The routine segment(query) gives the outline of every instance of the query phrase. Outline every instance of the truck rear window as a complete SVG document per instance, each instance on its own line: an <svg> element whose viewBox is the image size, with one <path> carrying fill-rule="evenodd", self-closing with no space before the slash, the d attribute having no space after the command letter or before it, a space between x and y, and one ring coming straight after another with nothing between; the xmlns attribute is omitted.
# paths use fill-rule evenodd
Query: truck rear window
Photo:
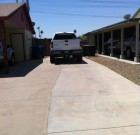
<svg viewBox="0 0 140 135"><path fill-rule="evenodd" d="M76 36L73 34L57 34L54 36L54 40L58 40L67 39L76 39Z"/></svg>

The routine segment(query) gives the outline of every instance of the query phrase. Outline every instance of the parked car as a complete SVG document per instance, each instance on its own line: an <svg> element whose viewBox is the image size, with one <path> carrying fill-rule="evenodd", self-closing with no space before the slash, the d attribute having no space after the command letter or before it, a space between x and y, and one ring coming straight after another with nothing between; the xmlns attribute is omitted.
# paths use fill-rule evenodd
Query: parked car
<svg viewBox="0 0 140 135"><path fill-rule="evenodd" d="M108 41L104 43L104 52L105 54L109 55L111 51L111 40L109 39ZM118 40L113 40L113 51L117 53L119 53L120 49L119 51L119 46L117 46L120 41Z"/></svg>
<svg viewBox="0 0 140 135"><path fill-rule="evenodd" d="M130 38L128 38L124 40L123 45L123 51L126 56L126 57L130 59L131 58L135 55L136 43L135 34ZM113 45L113 53L118 54L122 53L121 52L121 42L119 41L118 43L114 44ZM111 51L111 46L108 46L108 49L110 53ZM139 45L139 53L140 51L140 43Z"/></svg>
<svg viewBox="0 0 140 135"><path fill-rule="evenodd" d="M124 51L126 55L127 58L133 58L131 57L135 55L136 47L136 38L134 37L136 37L134 33L132 37L125 40L124 43ZM139 53L140 51L140 43L139 45Z"/></svg>
<svg viewBox="0 0 140 135"><path fill-rule="evenodd" d="M11 45L7 45L7 57L10 65L11 63L12 65L15 64L15 57L14 50L12 49L13 48L9 46ZM3 63L4 61L3 48L2 42L0 40L0 63Z"/></svg>

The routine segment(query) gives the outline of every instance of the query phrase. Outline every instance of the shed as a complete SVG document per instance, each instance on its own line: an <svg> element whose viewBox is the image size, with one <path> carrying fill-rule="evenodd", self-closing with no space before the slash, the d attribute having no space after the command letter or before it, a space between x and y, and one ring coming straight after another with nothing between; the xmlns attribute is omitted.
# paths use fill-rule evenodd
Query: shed
<svg viewBox="0 0 140 135"><path fill-rule="evenodd" d="M9 44L13 47L15 54L15 58L17 62L20 61L25 61L29 59L30 59L30 48L32 45L32 34L35 34L34 28L33 27L32 22L27 5L25 4L27 3L0 3L0 40L2 41L4 50L5 62L5 66L8 65L7 58L7 54L6 48L7 44Z"/></svg>

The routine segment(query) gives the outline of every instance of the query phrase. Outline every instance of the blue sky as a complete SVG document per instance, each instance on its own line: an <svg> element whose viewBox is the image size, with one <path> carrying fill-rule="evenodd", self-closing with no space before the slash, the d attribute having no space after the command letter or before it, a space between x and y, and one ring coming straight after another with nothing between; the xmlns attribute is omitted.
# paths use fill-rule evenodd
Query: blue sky
<svg viewBox="0 0 140 135"><path fill-rule="evenodd" d="M129 14L133 15L140 7L140 0L29 0L30 4L30 14L32 19L35 23L35 29L37 37L38 37L38 32L37 27L40 27L41 30L43 30L43 37L48 38L52 38L53 34L56 32L70 32L74 30L75 29L77 30L77 34L78 36L86 33L90 31L98 29L111 24L119 22L124 20L123 17L125 14ZM0 4L2 2L8 2L12 3L17 1L15 0L0 0ZM20 3L23 0L19 0Z"/></svg>

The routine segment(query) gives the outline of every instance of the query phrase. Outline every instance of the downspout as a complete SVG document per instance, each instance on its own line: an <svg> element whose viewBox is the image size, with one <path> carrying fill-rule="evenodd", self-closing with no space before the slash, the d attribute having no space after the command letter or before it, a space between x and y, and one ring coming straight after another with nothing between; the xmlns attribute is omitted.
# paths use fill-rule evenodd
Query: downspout
<svg viewBox="0 0 140 135"><path fill-rule="evenodd" d="M99 50L99 34L97 32L97 53L98 55L100 51Z"/></svg>
<svg viewBox="0 0 140 135"><path fill-rule="evenodd" d="M113 57L113 30L111 30L111 51L110 56Z"/></svg>
<svg viewBox="0 0 140 135"><path fill-rule="evenodd" d="M124 44L123 46L124 40L124 29L122 24L121 29L121 52L120 59L123 59L124 57Z"/></svg>
<svg viewBox="0 0 140 135"><path fill-rule="evenodd" d="M102 34L102 55L104 55L104 31Z"/></svg>
<svg viewBox="0 0 140 135"><path fill-rule="evenodd" d="M135 62L139 62L139 34L140 36L139 31L139 20L136 24L136 43L135 47L136 45L135 50L135 56L134 60Z"/></svg>

